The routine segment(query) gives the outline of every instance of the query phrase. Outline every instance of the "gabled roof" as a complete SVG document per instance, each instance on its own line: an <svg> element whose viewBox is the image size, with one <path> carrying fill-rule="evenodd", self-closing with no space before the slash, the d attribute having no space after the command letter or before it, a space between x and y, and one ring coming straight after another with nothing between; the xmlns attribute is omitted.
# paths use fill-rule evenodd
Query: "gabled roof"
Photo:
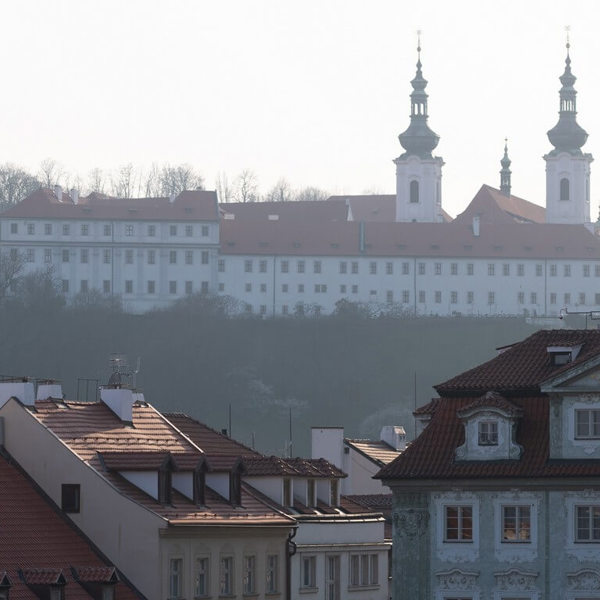
<svg viewBox="0 0 600 600"><path fill-rule="evenodd" d="M242 460L247 470L246 473L249 476L274 476L297 477L320 478L339 478L346 477L346 474L324 459L286 458L282 458L274 456L261 456L257 457L246 457Z"/></svg>
<svg viewBox="0 0 600 600"><path fill-rule="evenodd" d="M581 364L600 353L600 330L540 330L521 342L512 345L492 359L445 382L435 386L436 391L442 396L457 395L478 395L492 390L502 394L529 393L538 393L542 383L550 378L567 371L577 365ZM576 346L581 344L581 348L575 360L563 366L554 366L547 349L551 346Z"/></svg>
<svg viewBox="0 0 600 600"><path fill-rule="evenodd" d="M401 452L396 450L384 441L363 439L352 439L346 438L344 441L346 445L354 449L377 465L380 466L387 464L396 458Z"/></svg>
<svg viewBox="0 0 600 600"><path fill-rule="evenodd" d="M481 410L490 409L497 409L511 417L518 417L522 415L522 409L496 392L490 391L475 400L460 410L458 413L459 418L467 417Z"/></svg>
<svg viewBox="0 0 600 600"><path fill-rule="evenodd" d="M0 453L0 568L7 573L12 585L10 592L10 600L37 600L37 596L29 589L19 574L20 569L29 585L43 585L55 582L60 574L66 581L66 600L90 600L91 596L75 581L70 566L80 565L79 569L115 572L114 567L105 561L86 538L64 517L53 503L44 495L13 462L4 455ZM123 600L143 597L133 587L121 581L116 586L116 597Z"/></svg>
<svg viewBox="0 0 600 600"><path fill-rule="evenodd" d="M326 201L305 201L271 202L223 203L219 204L219 210L222 218L227 219L226 215L234 215L235 221L250 222L267 221L275 215L280 220L296 223L304 222L337 221L346 221L348 209L345 201L340 199L336 200L330 199Z"/></svg>
<svg viewBox="0 0 600 600"><path fill-rule="evenodd" d="M131 426L122 421L102 402L79 402L42 400L36 402L32 416L51 431L87 464L130 499L152 511L172 524L217 525L240 523L266 525L289 525L293 520L274 511L242 490L242 508L236 508L216 492L207 487L204 507L198 506L182 494L173 489L170 504L164 505L128 481L115 470L107 469L99 455L108 456L113 468L129 465L160 461L165 456L169 455L176 467L195 465L195 458L200 462L206 456L199 448L150 405L144 402L134 402Z"/></svg>
<svg viewBox="0 0 600 600"><path fill-rule="evenodd" d="M473 216L480 216L481 222L486 224L515 222L520 223L546 223L545 208L513 195L507 196L495 188L484 184L464 211L456 217L455 222L460 223L472 222Z"/></svg>
<svg viewBox="0 0 600 600"><path fill-rule="evenodd" d="M85 220L95 219L114 220L197 221L218 221L217 199L216 192L204 190L183 191L171 202L168 197L152 198L118 198L97 193L93 193L86 197L80 197L77 203L64 191L60 201L53 190L46 188L40 188L15 205L2 213L2 218Z"/></svg>

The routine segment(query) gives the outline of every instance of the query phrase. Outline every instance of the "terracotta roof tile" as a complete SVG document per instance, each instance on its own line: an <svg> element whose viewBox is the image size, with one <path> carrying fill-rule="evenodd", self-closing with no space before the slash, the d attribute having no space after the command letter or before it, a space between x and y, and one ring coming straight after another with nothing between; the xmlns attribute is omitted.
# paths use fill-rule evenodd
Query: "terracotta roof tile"
<svg viewBox="0 0 600 600"><path fill-rule="evenodd" d="M284 476L295 477L338 478L346 476L343 472L324 459L286 458L282 458L274 456L260 456L258 457L245 457L243 460L246 470L247 475L252 476Z"/></svg>
<svg viewBox="0 0 600 600"><path fill-rule="evenodd" d="M463 408L458 412L458 416L461 418L477 409L496 408L501 410L511 416L522 416L522 409L496 392L490 391Z"/></svg>
<svg viewBox="0 0 600 600"><path fill-rule="evenodd" d="M434 398L428 403L417 408L413 413L414 416L427 415L433 415L438 404L439 400L438 398Z"/></svg>
<svg viewBox="0 0 600 600"><path fill-rule="evenodd" d="M41 585L66 584L66 579L63 573L62 569L38 568L36 569L24 569L19 571L19 575L26 584L31 585Z"/></svg>
<svg viewBox="0 0 600 600"><path fill-rule="evenodd" d="M387 509L391 510L392 506L392 493L386 494L356 494L345 496L351 501L362 506L378 510Z"/></svg>
<svg viewBox="0 0 600 600"><path fill-rule="evenodd" d="M346 221L348 210L345 201L341 199L335 200L331 198L325 201L264 202L230 203L220 203L219 207L222 217L228 219L224 215L235 215L235 221L249 222L254 221L268 221L270 216L276 215L278 220L289 221L295 223L303 222L336 221Z"/></svg>
<svg viewBox="0 0 600 600"><path fill-rule="evenodd" d="M88 566L81 567L72 567L71 570L76 579L76 580L87 583L109 583L114 582L117 578L116 568L112 567Z"/></svg>
<svg viewBox="0 0 600 600"><path fill-rule="evenodd" d="M521 342L511 345L496 357L443 383L434 386L436 390L441 396L456 395L478 395L493 390L499 393L537 392L542 382L583 362L600 352L600 330L540 330ZM582 344L581 350L574 361L563 366L554 366L546 348L550 346L574 346Z"/></svg>
<svg viewBox="0 0 600 600"><path fill-rule="evenodd" d="M91 598L83 588L74 581L70 566L76 564L88 569L115 570L111 565L107 565L90 544L72 524L59 513L58 509L43 496L17 466L9 462L5 456L0 455L0 567L7 573L12 585L10 592L10 600L38 600L36 595L28 588L19 576L18 571L22 569L28 583L37 585L56 580L57 574L62 572L67 582L65 590L66 600L90 600ZM132 600L140 597L138 592L125 583L119 582L116 588L116 597L123 600Z"/></svg>
<svg viewBox="0 0 600 600"><path fill-rule="evenodd" d="M126 451L122 452L103 452L98 454L105 468L109 470L124 471L135 471L158 470L166 466L171 460L171 453L162 451L155 451L137 452Z"/></svg>

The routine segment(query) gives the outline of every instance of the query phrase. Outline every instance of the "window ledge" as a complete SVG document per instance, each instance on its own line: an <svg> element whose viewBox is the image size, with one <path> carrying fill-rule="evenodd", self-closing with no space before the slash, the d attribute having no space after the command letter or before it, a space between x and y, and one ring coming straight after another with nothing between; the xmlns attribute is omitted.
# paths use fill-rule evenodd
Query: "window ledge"
<svg viewBox="0 0 600 600"><path fill-rule="evenodd" d="M348 591L351 592L358 592L363 591L376 590L380 588L380 584L369 584L371 585L355 586L348 586Z"/></svg>
<svg viewBox="0 0 600 600"><path fill-rule="evenodd" d="M259 597L259 593L257 592L253 592L249 593L243 593L242 596L244 598L254 598Z"/></svg>
<svg viewBox="0 0 600 600"><path fill-rule="evenodd" d="M299 593L302 594L309 594L316 593L320 590L319 589L318 587L301 587L303 588L299 588Z"/></svg>

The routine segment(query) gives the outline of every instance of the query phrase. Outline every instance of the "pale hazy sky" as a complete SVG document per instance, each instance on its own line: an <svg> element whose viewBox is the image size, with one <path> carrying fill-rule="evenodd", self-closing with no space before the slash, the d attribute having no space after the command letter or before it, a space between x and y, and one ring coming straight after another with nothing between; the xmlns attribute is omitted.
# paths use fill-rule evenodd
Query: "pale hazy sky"
<svg viewBox="0 0 600 600"><path fill-rule="evenodd" d="M144 168L154 162L190 163L202 173L210 189L219 170L233 178L244 167L256 171L263 192L282 176L294 186L315 185L334 193L395 192L394 158L402 152L397 137L408 125L410 83L416 69L416 31L421 28L423 73L428 80L430 126L442 137L435 154L443 157L443 205L452 215L461 212L483 182L498 186L504 136L508 136L515 194L543 205L545 181L543 155L551 149L545 132L557 122L559 78L565 64L565 25L571 25L571 64L577 79L579 122L591 135L584 149L600 158L600 3L596 0L472 0L386 1L184 0L4 0L0 3L2 74L0 101L0 162L10 161L34 170L48 156L85 178L93 167L108 169L130 162ZM600 170L592 165L592 217L597 216L600 197Z"/></svg>

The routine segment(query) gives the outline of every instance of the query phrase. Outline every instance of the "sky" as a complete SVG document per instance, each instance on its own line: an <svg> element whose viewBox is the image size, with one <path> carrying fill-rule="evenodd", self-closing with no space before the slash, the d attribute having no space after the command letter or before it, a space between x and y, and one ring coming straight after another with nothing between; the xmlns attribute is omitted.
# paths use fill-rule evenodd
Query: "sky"
<svg viewBox="0 0 600 600"><path fill-rule="evenodd" d="M442 205L452 216L461 212L484 182L498 188L504 138L508 136L514 194L542 205L545 201L545 153L552 150L545 133L557 122L559 80L565 60L565 26L570 26L572 69L577 78L579 123L590 135L584 151L600 154L600 80L597 76L600 53L599 19L600 3L595 0L502 0L430 0L426 2L334 0L292 2L284 0L19 0L0 3L2 74L0 98L0 163L10 162L35 171L48 156L85 180L93 168L114 169L129 162L144 170L153 163L190 164L204 176L206 188L214 189L217 175L222 172L232 181L241 170L253 169L264 192L283 176L293 187L316 186L335 194L395 193L395 167L392 161L402 152L397 137L409 124L411 81L415 73L417 30L421 30L423 74L429 82L429 125L442 138L435 153L444 159ZM598 214L600 179L592 163L592 218Z"/></svg>

